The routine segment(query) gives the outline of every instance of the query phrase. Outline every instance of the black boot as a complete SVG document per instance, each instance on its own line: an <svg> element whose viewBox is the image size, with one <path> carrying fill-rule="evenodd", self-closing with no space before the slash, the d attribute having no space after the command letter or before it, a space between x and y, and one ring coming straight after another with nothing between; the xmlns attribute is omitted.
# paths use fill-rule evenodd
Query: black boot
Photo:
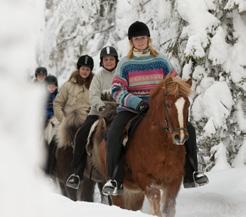
<svg viewBox="0 0 246 217"><path fill-rule="evenodd" d="M79 175L78 175L75 173L74 173L70 175L66 182L66 186L74 189L79 189L80 183L80 179Z"/></svg>
<svg viewBox="0 0 246 217"><path fill-rule="evenodd" d="M116 115L111 124L107 133L107 143L106 147L107 147L106 151L107 170L109 179L103 187L101 192L105 195L118 195L122 193L123 187L122 182L123 184L124 160L124 153L125 149L123 147L122 142L124 138L123 137L123 133L125 129L125 127L129 120L133 118L136 114L127 111L121 112L120 112Z"/></svg>
<svg viewBox="0 0 246 217"><path fill-rule="evenodd" d="M124 150L121 154L121 158L119 163L116 166L114 170L113 177L113 179L109 179L105 184L102 189L102 193L106 196L111 195L115 196L119 195L123 193L123 186L124 170L124 152L125 154Z"/></svg>
<svg viewBox="0 0 246 217"><path fill-rule="evenodd" d="M116 196L122 194L123 190L123 186L122 183L118 183L115 179L109 179L105 184L102 189L102 194L106 196L113 195L111 196Z"/></svg>
<svg viewBox="0 0 246 217"><path fill-rule="evenodd" d="M56 154L57 145L55 139L51 139L53 140L48 145L47 149L48 147L47 159L45 167L45 169L44 169L46 174L48 175L52 175L54 172L56 163L55 152Z"/></svg>
<svg viewBox="0 0 246 217"><path fill-rule="evenodd" d="M183 184L184 188L190 188L202 186L208 183L209 181L208 177L203 173L201 172L197 172L197 171L193 173L193 178L191 179L184 179L184 180Z"/></svg>
<svg viewBox="0 0 246 217"><path fill-rule="evenodd" d="M72 164L74 169L74 173L69 176L66 182L66 186L67 186L74 189L78 189L80 185L80 182L83 178L83 173L86 166L87 153L86 152L85 147L87 143L87 139L90 129L93 124L98 118L98 116L94 115L89 115L85 121L80 127L77 131L74 137L74 146L73 160Z"/></svg>
<svg viewBox="0 0 246 217"><path fill-rule="evenodd" d="M196 137L196 135L194 127L189 123L188 126L189 138L185 144L186 151L185 170L185 174L183 182L184 187L187 188L195 187L204 185L208 183L209 181L207 176L202 172L198 172L197 150Z"/></svg>
<svg viewBox="0 0 246 217"><path fill-rule="evenodd" d="M79 161L79 165L75 165L74 173L71 174L68 178L66 182L66 186L74 189L79 189L80 183L82 179L83 181L83 175L86 164L87 155L85 154L84 154L80 162Z"/></svg>

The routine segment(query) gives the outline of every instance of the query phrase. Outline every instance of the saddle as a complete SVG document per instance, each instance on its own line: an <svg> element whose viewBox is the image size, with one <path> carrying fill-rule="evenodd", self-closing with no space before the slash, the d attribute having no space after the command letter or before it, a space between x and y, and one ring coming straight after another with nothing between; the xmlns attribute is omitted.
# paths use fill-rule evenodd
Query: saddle
<svg viewBox="0 0 246 217"><path fill-rule="evenodd" d="M103 139L107 140L107 130L109 127L113 119L116 114L116 106L118 106L114 103L107 106L105 110L100 113L100 117L92 126L89 133L86 146L87 158L86 169L85 167L84 175L90 179L97 182L104 182L104 176L103 178L95 167L94 167L92 159L93 147L93 140L97 139L98 143L99 142ZM128 123L127 123L123 134L124 134L122 143L126 150L127 144L127 143L133 134L139 123L140 123L144 116L141 114L137 114L131 119L130 119ZM101 133L100 135L94 135L94 134L95 131L98 126L103 132L103 136ZM98 136L101 138L93 138L93 135L95 136L94 137Z"/></svg>
<svg viewBox="0 0 246 217"><path fill-rule="evenodd" d="M128 140L130 139L134 132L137 127L142 120L144 116L141 114L136 114L136 116L135 116L131 119L130 119L125 128L125 131L122 143L125 148L127 145Z"/></svg>

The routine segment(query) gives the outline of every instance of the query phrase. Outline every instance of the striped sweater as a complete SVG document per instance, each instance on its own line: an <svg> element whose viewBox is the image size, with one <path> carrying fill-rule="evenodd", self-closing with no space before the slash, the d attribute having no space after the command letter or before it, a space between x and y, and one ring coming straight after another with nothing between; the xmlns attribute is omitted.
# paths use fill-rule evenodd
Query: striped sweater
<svg viewBox="0 0 246 217"><path fill-rule="evenodd" d="M119 105L118 111L127 110L127 108L136 110L139 104L143 100L148 101L151 90L156 87L159 83L166 75L170 73L175 77L176 73L169 61L164 57L159 55L155 57L148 55L149 56L134 57L130 59L128 57L124 57L119 63L116 69L116 73L114 75L112 83L112 96L120 106Z"/></svg>

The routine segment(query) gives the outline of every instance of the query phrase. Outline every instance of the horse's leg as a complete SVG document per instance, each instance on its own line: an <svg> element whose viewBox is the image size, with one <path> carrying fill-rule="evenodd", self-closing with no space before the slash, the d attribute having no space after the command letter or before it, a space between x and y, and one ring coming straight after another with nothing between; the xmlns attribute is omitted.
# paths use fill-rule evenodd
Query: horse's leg
<svg viewBox="0 0 246 217"><path fill-rule="evenodd" d="M160 189L157 187L153 186L149 187L147 185L146 190L146 196L149 202L151 209L153 215L161 216L160 206L161 194Z"/></svg>
<svg viewBox="0 0 246 217"><path fill-rule="evenodd" d="M72 200L76 201L77 199L77 191L73 189L67 187L63 182L59 181L59 185L61 190L62 195L71 199Z"/></svg>
<svg viewBox="0 0 246 217"><path fill-rule="evenodd" d="M163 204L161 212L162 215L160 216L165 217L174 217L175 215L175 211L176 199L180 186L180 184L174 183L170 184L166 187L165 195L164 193L162 196L162 204Z"/></svg>
<svg viewBox="0 0 246 217"><path fill-rule="evenodd" d="M95 182L85 177L84 178L81 183L80 192L80 200L89 202L93 202L94 200L94 196Z"/></svg>
<svg viewBox="0 0 246 217"><path fill-rule="evenodd" d="M67 197L74 201L77 201L78 199L78 195L77 197L78 191L78 190L70 188L66 186L65 187L67 195Z"/></svg>
<svg viewBox="0 0 246 217"><path fill-rule="evenodd" d="M59 180L59 184L61 191L62 195L66 197L68 197L65 185L61 182Z"/></svg>
<svg viewBox="0 0 246 217"><path fill-rule="evenodd" d="M112 202L113 204L118 206L122 208L136 211L137 210L141 210L142 206L143 206L144 198L144 193L141 191L132 191L125 188L124 189L123 194L119 196L112 197Z"/></svg>

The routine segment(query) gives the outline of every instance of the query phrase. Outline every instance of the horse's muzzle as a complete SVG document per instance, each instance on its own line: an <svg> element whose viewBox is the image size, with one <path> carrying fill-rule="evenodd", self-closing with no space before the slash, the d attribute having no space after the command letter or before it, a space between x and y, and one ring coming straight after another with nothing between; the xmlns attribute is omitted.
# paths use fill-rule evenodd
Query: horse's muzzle
<svg viewBox="0 0 246 217"><path fill-rule="evenodd" d="M184 143L188 140L189 136L186 130L182 129L180 130L176 130L178 131L173 132L172 137L173 143L177 145L184 145Z"/></svg>

